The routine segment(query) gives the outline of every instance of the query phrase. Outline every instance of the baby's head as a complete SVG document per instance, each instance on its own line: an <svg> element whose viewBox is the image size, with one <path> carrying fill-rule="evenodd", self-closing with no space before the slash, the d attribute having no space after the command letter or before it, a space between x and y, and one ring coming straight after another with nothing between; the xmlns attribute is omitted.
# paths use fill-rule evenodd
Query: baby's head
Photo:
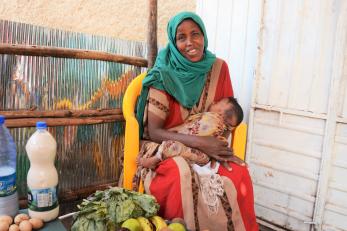
<svg viewBox="0 0 347 231"><path fill-rule="evenodd" d="M234 97L227 97L213 103L209 108L209 111L217 113L223 116L225 123L230 126L232 127L236 127L237 126L242 122L243 118L243 111L240 105Z"/></svg>

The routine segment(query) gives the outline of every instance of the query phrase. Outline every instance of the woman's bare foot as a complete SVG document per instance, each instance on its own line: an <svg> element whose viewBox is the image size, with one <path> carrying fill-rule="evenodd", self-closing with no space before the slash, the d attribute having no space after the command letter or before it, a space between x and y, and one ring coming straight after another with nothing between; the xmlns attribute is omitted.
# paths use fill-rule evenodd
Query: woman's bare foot
<svg viewBox="0 0 347 231"><path fill-rule="evenodd" d="M145 158L139 157L137 160L137 164L140 166L145 167L143 168L155 169L160 161L160 159L155 156L147 158Z"/></svg>

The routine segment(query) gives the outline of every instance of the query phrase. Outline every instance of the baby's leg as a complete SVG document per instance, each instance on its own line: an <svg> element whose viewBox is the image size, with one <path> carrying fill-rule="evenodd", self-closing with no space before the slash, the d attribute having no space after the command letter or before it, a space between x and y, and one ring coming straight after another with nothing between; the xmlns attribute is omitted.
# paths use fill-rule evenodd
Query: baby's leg
<svg viewBox="0 0 347 231"><path fill-rule="evenodd" d="M246 166L246 164L243 160L238 157L234 155L232 156L230 161L237 164L242 166ZM226 161L224 161L220 163L222 164L222 165L230 171L232 170L232 169ZM223 141L226 141L227 143L227 139L225 137L221 136L217 136L217 138ZM211 165L212 167L212 162Z"/></svg>
<svg viewBox="0 0 347 231"><path fill-rule="evenodd" d="M234 155L233 155L231 160L230 161L237 164L241 166L247 166L246 162L241 159L238 157Z"/></svg>
<svg viewBox="0 0 347 231"><path fill-rule="evenodd" d="M149 158L141 157L139 156L137 159L137 164L138 166L142 166L144 168L155 169L161 160L156 156L148 157Z"/></svg>
<svg viewBox="0 0 347 231"><path fill-rule="evenodd" d="M158 150L159 153L160 151L162 155L162 159L165 159L176 156L181 156L185 159L191 162L195 163L199 165L205 165L209 160L208 156L204 153L196 149L191 148L177 141L172 141L168 140L170 141L163 141Z"/></svg>
<svg viewBox="0 0 347 231"><path fill-rule="evenodd" d="M222 161L221 163L223 167L225 167L228 171L232 171L232 167L229 165L227 161Z"/></svg>
<svg viewBox="0 0 347 231"><path fill-rule="evenodd" d="M157 165L161 160L161 158L157 156L159 144L155 143L156 142L145 141L141 143L141 148L136 160L136 164L141 167L146 168L155 169Z"/></svg>
<svg viewBox="0 0 347 231"><path fill-rule="evenodd" d="M159 147L158 150L158 152L163 160L173 157L178 156L183 152L186 146L183 144L177 141L167 140L169 141L163 141Z"/></svg>
<svg viewBox="0 0 347 231"><path fill-rule="evenodd" d="M207 164L210 160L209 156L201 151L197 149L187 147L187 153L189 153L191 160L192 161L196 164L202 166Z"/></svg>
<svg viewBox="0 0 347 231"><path fill-rule="evenodd" d="M235 156L234 155L230 161L224 161L220 162L222 166L226 168L228 171L232 171L232 167L230 166L228 162L232 162L237 164L241 166L247 166L247 164L241 159ZM212 159L211 161L211 169L212 167Z"/></svg>
<svg viewBox="0 0 347 231"><path fill-rule="evenodd" d="M229 165L227 161L222 161L219 163L229 171L232 171L232 167L230 166ZM216 161L215 159L211 159L210 162L211 162L210 164L210 168L213 169L216 167Z"/></svg>

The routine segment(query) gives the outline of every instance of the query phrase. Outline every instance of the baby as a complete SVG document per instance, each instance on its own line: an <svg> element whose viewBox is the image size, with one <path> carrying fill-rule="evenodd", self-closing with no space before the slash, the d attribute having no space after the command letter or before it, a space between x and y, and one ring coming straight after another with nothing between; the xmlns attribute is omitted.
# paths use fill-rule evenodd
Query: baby
<svg viewBox="0 0 347 231"><path fill-rule="evenodd" d="M242 122L243 118L243 112L241 107L234 97L222 98L220 101L214 103L209 107L208 112L205 112L193 115L187 118L184 123L175 127L169 129L169 131L190 135L205 136L213 136L221 140L226 141L234 128ZM208 155L197 149L191 148L177 141L169 140L168 141L164 141L156 148L156 152L154 150L150 153L157 153L153 156L147 155L142 156L140 152L140 154L137 161L139 166L146 168L155 169L159 162L168 158L176 156L181 156L186 159L189 163L196 164L200 166L204 166L209 163L210 168L215 168L215 160L210 160ZM244 162L236 156L234 156L232 161L244 166ZM223 165L229 170L231 170L228 164L224 162Z"/></svg>

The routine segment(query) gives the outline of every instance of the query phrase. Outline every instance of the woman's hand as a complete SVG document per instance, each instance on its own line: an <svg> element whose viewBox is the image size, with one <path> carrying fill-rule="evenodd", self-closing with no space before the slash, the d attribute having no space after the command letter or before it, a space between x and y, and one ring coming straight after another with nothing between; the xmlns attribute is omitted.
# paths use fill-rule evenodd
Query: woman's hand
<svg viewBox="0 0 347 231"><path fill-rule="evenodd" d="M197 148L208 155L210 157L219 161L232 161L233 159L233 153L232 149L228 146L228 142L220 140L220 139L214 137L208 136L204 136L206 137L196 137L196 144L197 144L195 148Z"/></svg>

